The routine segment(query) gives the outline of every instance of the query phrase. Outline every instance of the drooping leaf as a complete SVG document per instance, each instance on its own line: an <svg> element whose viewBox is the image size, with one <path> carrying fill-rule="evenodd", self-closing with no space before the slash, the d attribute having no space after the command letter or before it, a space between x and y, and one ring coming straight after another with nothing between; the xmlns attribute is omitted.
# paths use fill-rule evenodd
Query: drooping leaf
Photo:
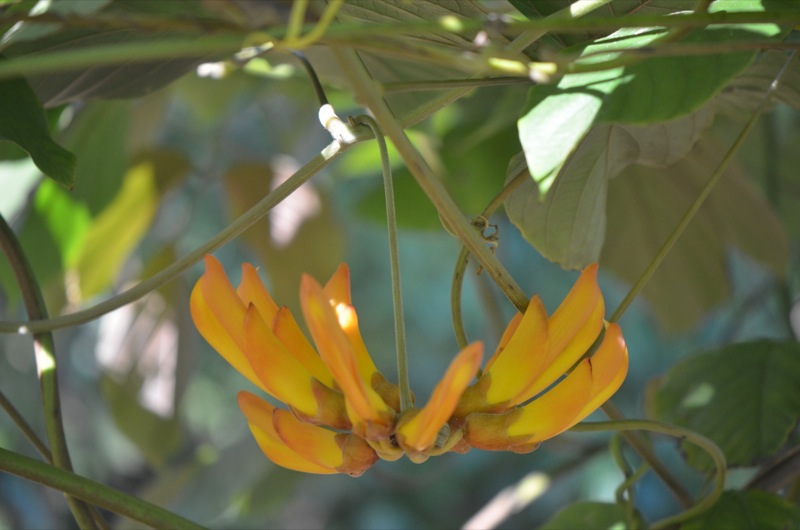
<svg viewBox="0 0 800 530"><path fill-rule="evenodd" d="M26 151L39 169L46 175L65 187L70 188L74 185L76 160L74 155L53 141L50 134L45 114L39 101L27 82L20 78L0 80L0 140L12 141Z"/></svg>
<svg viewBox="0 0 800 530"><path fill-rule="evenodd" d="M510 219L518 228L524 237L546 257L568 268L581 268L599 259L606 232L606 197L607 183L631 164L662 166L674 163L686 155L710 124L713 117L712 106L705 106L696 112L680 119L645 126L620 124L595 126L561 167L553 186L543 198L538 187L531 181L523 183L506 201L505 206ZM509 179L518 173L517 167L511 167L508 173Z"/></svg>
<svg viewBox="0 0 800 530"><path fill-rule="evenodd" d="M687 56L655 56L631 65L593 72L565 75L557 85L537 85L530 90L527 111L519 121L520 138L532 178L537 183L542 199L546 195L566 160L595 123L631 123L644 124L671 120L694 111L718 92L753 60L754 52ZM619 57L621 50L651 45L666 34L665 30L640 29L622 29L579 50L584 60L577 60L578 65L589 65ZM737 42L776 36L782 31L777 25L740 25L735 28L717 26L694 31L682 40L682 44L697 45L725 42ZM732 7L738 10L749 7L755 10L763 9L759 2L742 2Z"/></svg>
<svg viewBox="0 0 800 530"><path fill-rule="evenodd" d="M619 528L626 528L627 522L625 511L620 505L607 503L584 501L580 501L569 505L562 509L539 529L543 530L609 530Z"/></svg>
<svg viewBox="0 0 800 530"><path fill-rule="evenodd" d="M780 276L784 273L788 259L788 242L784 228L773 209L746 176L735 164L730 164L706 201L644 288L643 293L662 325L668 330L677 331L695 325L709 309L724 300L729 291L725 262L728 249L734 247L764 264ZM726 149L711 142L700 141L691 153L674 165L664 168L631 167L609 184L607 209L608 235L599 263L632 284L639 278L697 196L718 165Z"/></svg>
<svg viewBox="0 0 800 530"><path fill-rule="evenodd" d="M800 508L789 500L769 493L758 491L726 491L712 508L682 525L680 530L704 530L708 529L731 530L746 528L769 530L795 530L800 529Z"/></svg>
<svg viewBox="0 0 800 530"><path fill-rule="evenodd" d="M659 419L687 427L712 439L723 451L729 465L748 465L772 454L784 443L800 417L800 345L795 343L762 340L752 342L738 343L693 356L677 364L657 383L651 394L650 410ZM689 463L698 468L709 469L711 462L704 452L688 444L684 444Z"/></svg>

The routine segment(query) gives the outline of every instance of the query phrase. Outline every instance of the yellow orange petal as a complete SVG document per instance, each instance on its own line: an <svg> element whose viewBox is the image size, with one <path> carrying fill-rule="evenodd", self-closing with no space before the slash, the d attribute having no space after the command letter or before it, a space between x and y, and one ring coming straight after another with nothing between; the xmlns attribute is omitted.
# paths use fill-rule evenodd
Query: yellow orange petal
<svg viewBox="0 0 800 530"><path fill-rule="evenodd" d="M362 379L367 382L371 381L374 373L378 371L368 352L360 333L356 311L352 306L349 269L346 264L341 264L326 285L323 290L331 305L335 309L339 324L349 341Z"/></svg>
<svg viewBox="0 0 800 530"><path fill-rule="evenodd" d="M527 443L542 441L557 435L567 429L589 400L592 376L590 367L585 363L580 363L570 374L552 388L526 405L520 408L520 414L508 428L508 435L512 437L527 436Z"/></svg>
<svg viewBox="0 0 800 530"><path fill-rule="evenodd" d="M533 384L517 397L517 404L526 401L551 385L570 369L588 350L597 338L602 330L605 309L602 294L597 283L597 264L592 264L584 270L567 296L548 322L549 340L548 349L542 371L537 375Z"/></svg>
<svg viewBox="0 0 800 530"><path fill-rule="evenodd" d="M266 390L263 384L253 370L244 352L242 329L229 331L220 319L218 313L226 311L227 306L217 307L210 304L203 292L210 288L203 286L209 283L222 283L230 285L219 264L213 257L207 255L206 260L207 269L205 273L196 284L192 291L190 301L190 310L193 321L198 330L205 340L227 361L239 372L261 389ZM241 302L231 301L226 304L234 306L234 312L239 313L238 304ZM240 327L243 323L244 311L241 311L242 319ZM216 296L213 303L219 303Z"/></svg>
<svg viewBox="0 0 800 530"><path fill-rule="evenodd" d="M345 263L341 263L338 267L323 289L325 294L334 306L339 304L352 305L351 294L350 273L349 268Z"/></svg>
<svg viewBox="0 0 800 530"><path fill-rule="evenodd" d="M312 376L290 353L269 328L254 305L249 305L243 323L245 342L245 352L250 364L268 392L276 398L288 404L309 416L316 416L318 412L318 405L312 391Z"/></svg>
<svg viewBox="0 0 800 530"><path fill-rule="evenodd" d="M603 341L592 357L584 361L590 366L592 374L592 382L589 399L568 428L584 419L612 396L619 388L627 375L628 365L628 354L624 339L618 324L614 323L607 327Z"/></svg>
<svg viewBox="0 0 800 530"><path fill-rule="evenodd" d="M363 380L358 368L352 347L339 324L338 318L319 284L309 276L304 275L301 281L301 302L304 315L310 331L321 357L331 372L346 398L346 403L355 427L359 420L368 425L391 427L391 414L388 407L372 387Z"/></svg>
<svg viewBox="0 0 800 530"><path fill-rule="evenodd" d="M274 407L251 393L243 391L238 394L239 407L247 419L251 431L262 451L273 463L292 470L309 473L326 474L337 473L336 469L313 462L303 457L288 447L279 437L273 426L273 415Z"/></svg>
<svg viewBox="0 0 800 530"><path fill-rule="evenodd" d="M279 308L272 298L259 278L258 273L255 267L248 263L242 263L242 279L236 291L246 308L251 302L256 307L266 322L271 322Z"/></svg>
<svg viewBox="0 0 800 530"><path fill-rule="evenodd" d="M507 345L489 369L483 375L492 379L485 397L489 403L500 403L509 401L513 404L520 402L519 395L527 391L536 377L542 370L548 348L548 322L545 309L539 298L535 295L530 301L526 311Z"/></svg>
<svg viewBox="0 0 800 530"><path fill-rule="evenodd" d="M484 367L484 371L488 371L498 357L506 347L511 338L516 331L523 317L523 313L517 312L507 326L502 336L494 353L489 359Z"/></svg>
<svg viewBox="0 0 800 530"><path fill-rule="evenodd" d="M272 322L272 329L276 336L301 364L318 380L330 388L334 388L334 378L320 357L311 345L288 308L284 306L277 311Z"/></svg>
<svg viewBox="0 0 800 530"><path fill-rule="evenodd" d="M415 415L405 423L401 421L397 428L397 433L398 442L403 446L419 452L425 451L433 445L439 432L452 414L464 390L475 377L481 362L483 347L480 341L469 345L452 361L442 380L436 386L428 403Z"/></svg>
<svg viewBox="0 0 800 530"><path fill-rule="evenodd" d="M298 420L291 412L276 408L273 414L273 423L275 431L283 442L300 456L323 467L336 469L343 465L342 451L336 440L336 432L317 426L304 423Z"/></svg>

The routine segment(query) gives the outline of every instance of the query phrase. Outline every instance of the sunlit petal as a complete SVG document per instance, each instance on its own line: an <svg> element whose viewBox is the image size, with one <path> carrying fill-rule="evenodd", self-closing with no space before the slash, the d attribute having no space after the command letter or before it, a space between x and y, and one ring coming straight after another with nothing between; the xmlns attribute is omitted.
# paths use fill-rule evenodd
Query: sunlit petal
<svg viewBox="0 0 800 530"><path fill-rule="evenodd" d="M341 328L344 332L350 344L361 378L368 383L372 380L373 375L378 371L368 352L360 333L356 311L352 306L349 269L346 264L341 264L323 289L325 294L331 305L335 310Z"/></svg>
<svg viewBox="0 0 800 530"><path fill-rule="evenodd" d="M266 389L273 396L299 410L305 415L314 416L318 414L318 405L312 391L311 383L313 378L309 372L300 364L277 338L263 320L256 307L252 305L248 307L244 322L245 352L250 363Z"/></svg>
<svg viewBox="0 0 800 530"><path fill-rule="evenodd" d="M608 326L602 343L592 357L584 362L591 366L592 382L589 399L568 428L584 419L612 396L619 388L627 375L628 365L628 352L619 325L615 323Z"/></svg>
<svg viewBox="0 0 800 530"><path fill-rule="evenodd" d="M193 321L198 330L205 340L227 361L239 372L264 391L265 387L252 368L244 352L242 324L243 326L244 308L240 311L238 297L234 294L235 300L229 301L229 305L233 306L233 312L241 315L242 320L238 328L233 333L225 327L218 316L219 308L210 304L203 291L212 289L203 286L209 283L221 283L226 284L233 290L216 259L210 256L206 256L206 272L196 284L192 291L190 301L190 310Z"/></svg>
<svg viewBox="0 0 800 530"><path fill-rule="evenodd" d="M351 345L339 324L338 318L321 287L314 279L304 274L301 283L301 301L304 315L319 353L346 397L346 403L355 427L359 419L366 425L377 427L383 426L387 436L393 417L386 404L372 387L363 380L358 368Z"/></svg>
<svg viewBox="0 0 800 530"><path fill-rule="evenodd" d="M334 378L318 354L313 348L301 330L295 319L287 307L281 307L276 313L272 322L272 330L280 341L305 368L318 380L329 387L334 388Z"/></svg>
<svg viewBox="0 0 800 530"><path fill-rule="evenodd" d="M539 298L534 296L530 301L527 309L508 344L484 376L492 378L485 398L490 403L500 403L509 401L513 404L523 401L517 397L529 388L537 374L541 372L548 348L548 321L545 309Z"/></svg>
<svg viewBox="0 0 800 530"><path fill-rule="evenodd" d="M274 428L273 421L273 415L274 407L251 393L243 391L238 394L239 406L246 418L251 431L259 446L267 457L276 464L289 469L302 472L322 474L328 474L337 473L336 469L318 464L301 456L287 446L280 438Z"/></svg>
<svg viewBox="0 0 800 530"><path fill-rule="evenodd" d="M479 341L466 347L451 363L443 378L437 385L433 392L429 401L421 410L408 421L399 425L397 429L397 438L401 445L420 452L427 450L433 445L439 432L453 412L464 390L475 377L481 362L483 347Z"/></svg>

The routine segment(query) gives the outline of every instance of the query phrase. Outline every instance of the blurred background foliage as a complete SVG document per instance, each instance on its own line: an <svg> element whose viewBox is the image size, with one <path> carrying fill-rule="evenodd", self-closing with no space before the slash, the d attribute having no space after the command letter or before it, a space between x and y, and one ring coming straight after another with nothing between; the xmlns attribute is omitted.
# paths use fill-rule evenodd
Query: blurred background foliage
<svg viewBox="0 0 800 530"><path fill-rule="evenodd" d="M22 142L0 141L0 211L17 233L43 289L51 316L92 304L148 277L211 237L283 181L331 140L317 120L318 103L306 73L288 55L267 55L239 68L198 52L197 56L29 76L29 89L0 81L0 97L36 94L46 109L40 117L19 116L50 130L57 144L32 147L62 161L51 175ZM64 416L74 467L82 474L147 499L213 528L445 528L463 524L500 492L537 472L550 478L545 494L503 522L502 527L539 527L574 500L614 503L614 490L623 478L608 452L608 434L565 433L528 456L474 451L432 459L422 465L380 462L361 478L302 475L274 466L260 454L235 403L235 393L250 386L199 337L188 316L188 295L201 270L198 266L157 291L94 322L56 332ZM796 62L775 102L763 116L697 218L621 321L631 356L630 376L613 400L630 417L653 416L715 433L731 464L730 489L740 489L798 442L797 265L800 70ZM614 309L701 189L786 57L782 51L747 58L705 96L702 107L681 110L678 121L658 122L662 136L649 141L667 152L631 155L614 174L603 174L602 226L580 206L554 202L544 214L535 209L547 191L532 180L505 204L510 214L493 216L500 242L495 252L527 294L539 293L552 313L577 276L573 269L599 257L607 308ZM389 270L380 165L376 145L369 141L352 149L217 253L235 283L243 260L256 264L275 299L298 312L298 279L304 271L324 281L342 260L350 264L363 336L381 371L395 380ZM525 149L523 117L543 95L526 84L477 88L423 120L413 112L439 92L396 92L390 100L397 115L415 124L408 132L466 216L477 216L503 187L512 158ZM460 243L443 229L439 216L393 150L412 383L419 401L426 398L457 349L450 321L450 279ZM192 26L268 28L285 23L291 2L91 0L50 2L45 11L66 17L106 13L136 26L100 28L28 24L12 33L7 25L1 53L9 59L56 50L191 34ZM564 7L567 2L346 2L339 16L340 23L402 21L452 14L481 17L493 11L538 19ZM0 528L66 527L70 520L61 496L3 473L0 477ZM30 337L0 334L0 386L33 425L41 425L42 412ZM514 310L487 277L470 268L463 301L467 334L493 348ZM460 71L375 56L366 59L372 74L385 82L464 77ZM340 116L362 113L324 46L307 50ZM691 493L703 492L706 478L683 459L703 469L702 456L659 437L656 451ZM714 509L729 518L738 506L773 506L778 528L800 526L798 511L777 496L741 490ZM677 512L679 504L655 475L648 474L635 486L637 510L649 521ZM0 259L0 310L5 321L26 319L8 262ZM613 148L591 139L614 128L645 142L650 116L642 123L597 122L576 153ZM592 16L672 12L674 2L613 1ZM550 34L527 51L532 56L583 43L602 34ZM0 446L25 454L33 452L6 417L1 416ZM696 413L681 406L710 372L712 392ZM566 222L579 234L603 231L599 238L578 246L572 238L559 247ZM0 5L6 17L32 8L36 2L5 0ZM561 232L539 234L543 215L562 215ZM425 38L457 48L470 39L453 34ZM127 520L114 520L115 528L137 527ZM162 32L141 31L148 20ZM508 43L502 32L494 32L495 42ZM743 2L769 9L772 2ZM309 23L321 8L313 2Z"/></svg>

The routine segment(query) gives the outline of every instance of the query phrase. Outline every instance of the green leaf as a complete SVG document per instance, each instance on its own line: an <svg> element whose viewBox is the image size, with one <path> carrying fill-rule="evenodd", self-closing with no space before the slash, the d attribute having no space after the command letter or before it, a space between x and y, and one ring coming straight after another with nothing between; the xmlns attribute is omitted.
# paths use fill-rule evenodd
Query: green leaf
<svg viewBox="0 0 800 530"><path fill-rule="evenodd" d="M70 188L74 185L76 160L74 155L54 142L51 138L45 114L35 94L23 78L0 80L0 139L8 140L15 143L25 150L39 169L46 175L65 187Z"/></svg>
<svg viewBox="0 0 800 530"><path fill-rule="evenodd" d="M724 272L728 248L733 246L769 267L778 275L784 274L788 260L788 242L785 230L774 210L738 166L731 163L705 203L644 288L643 293L662 325L669 331L684 330L696 324L708 310L725 299L729 291L729 282ZM712 142L700 141L691 153L674 165L664 168L631 167L610 183L606 210L608 218L606 240L600 260L601 265L632 284L639 278L716 168L724 153L724 148Z"/></svg>
<svg viewBox="0 0 800 530"><path fill-rule="evenodd" d="M79 280L81 297L88 298L106 289L117 276L124 262L136 246L149 227L158 206L158 199L154 164L143 162L131 168L125 175L122 187L117 196L92 222L88 229L80 252L73 263L68 263L75 271Z"/></svg>
<svg viewBox="0 0 800 530"><path fill-rule="evenodd" d="M565 75L557 85L537 85L529 91L528 110L518 122L520 138L532 178L537 182L542 198L546 195L567 158L595 123L630 123L645 124L674 119L694 111L711 98L750 63L755 52L743 52L708 55L670 56L652 57L635 64L596 72ZM649 46L666 34L665 30L648 30L626 27L579 50L582 57L592 54L589 59L576 61L579 66L618 58L621 50ZM747 25L734 28L717 26L692 32L680 42L699 46L771 37L780 33L780 28L773 25ZM761 9L759 2L751 2L753 9Z"/></svg>
<svg viewBox="0 0 800 530"><path fill-rule="evenodd" d="M758 491L726 491L712 508L681 526L681 530L704 530L708 529L725 530L735 530L746 528L764 530L795 530L800 529L800 507L788 500L769 493Z"/></svg>
<svg viewBox="0 0 800 530"><path fill-rule="evenodd" d="M594 127L566 161L552 187L542 200L540 189L532 181L524 182L506 201L505 206L510 219L518 228L524 237L546 257L568 268L581 268L599 259L606 232L606 194L607 182L633 163L651 166L664 166L675 162L685 156L710 124L713 117L711 106L706 106L688 116L668 122L643 126L614 124ZM522 169L513 163L508 172L509 180Z"/></svg>
<svg viewBox="0 0 800 530"><path fill-rule="evenodd" d="M717 443L724 453L729 465L749 465L761 458L770 456L782 446L800 417L800 343L761 340L730 345L691 357L675 365L653 389L650 406L652 412L658 419L687 427L708 437ZM712 465L706 454L687 443L685 449L689 463L698 468L707 469Z"/></svg>
<svg viewBox="0 0 800 530"><path fill-rule="evenodd" d="M582 501L569 505L562 509L552 518L543 525L539 530L617 530L627 528L627 522L624 509L616 504Z"/></svg>

